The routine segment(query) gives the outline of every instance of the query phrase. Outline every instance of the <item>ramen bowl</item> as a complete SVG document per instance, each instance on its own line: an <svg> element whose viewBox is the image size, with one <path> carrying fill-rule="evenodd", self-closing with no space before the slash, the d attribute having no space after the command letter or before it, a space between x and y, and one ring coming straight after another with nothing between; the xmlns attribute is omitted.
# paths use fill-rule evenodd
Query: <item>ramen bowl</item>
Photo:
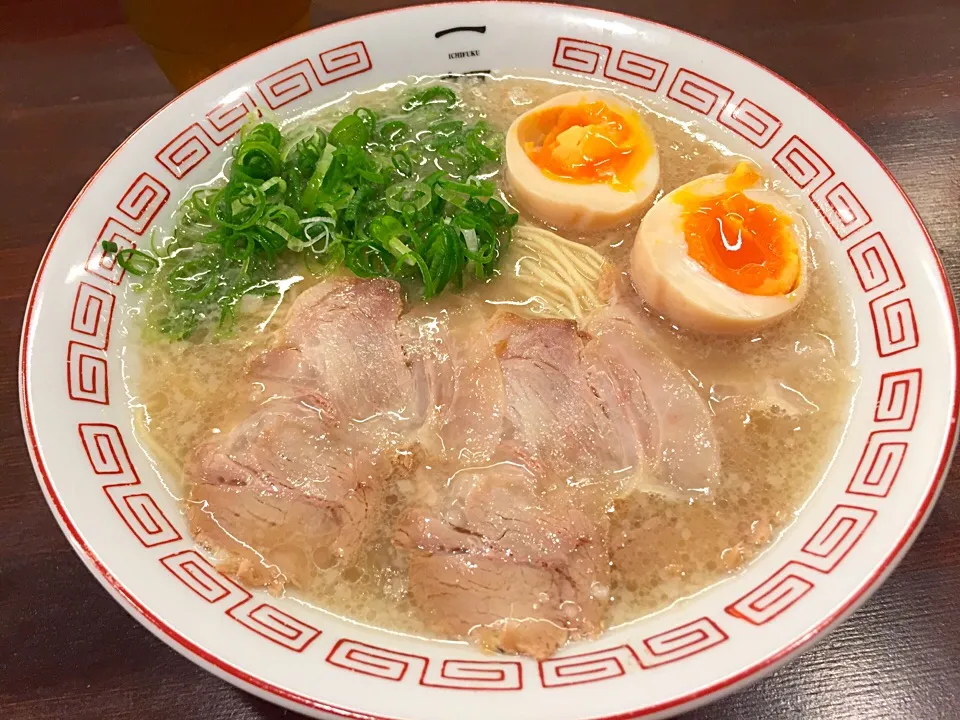
<svg viewBox="0 0 960 720"><path fill-rule="evenodd" d="M715 699L763 676L823 635L866 600L909 548L937 497L954 446L957 414L957 323L951 294L933 245L908 199L882 164L842 123L788 82L731 51L680 31L627 16L557 5L477 2L416 7L344 21L286 40L226 68L171 102L130 136L96 172L66 213L43 259L29 299L20 356L21 404L27 442L43 491L64 533L92 573L128 612L179 653L244 690L315 717L388 718L414 720L551 718L577 720L668 716ZM410 637L353 623L295 600L248 589L220 572L192 539L163 472L138 444L124 383L131 332L123 268L103 252L104 240L125 247L148 244L151 226L168 221L186 190L219 174L232 139L251 113L291 114L402 78L492 71L550 74L613 88L641 99L667 98L720 130L729 146L755 158L822 217L827 229L822 249L854 311L859 382L842 438L815 491L779 540L743 570L690 599L540 660L484 653L466 644Z"/></svg>

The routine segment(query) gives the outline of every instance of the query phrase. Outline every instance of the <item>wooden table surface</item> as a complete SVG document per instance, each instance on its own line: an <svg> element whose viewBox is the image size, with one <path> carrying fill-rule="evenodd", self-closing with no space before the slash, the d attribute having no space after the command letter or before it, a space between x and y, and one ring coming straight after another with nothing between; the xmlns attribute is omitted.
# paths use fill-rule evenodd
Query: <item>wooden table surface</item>
<svg viewBox="0 0 960 720"><path fill-rule="evenodd" d="M155 639L106 594L70 549L41 496L23 441L17 397L17 351L26 296L42 253L58 221L81 186L123 138L174 95L171 88L114 4L97 0L0 0L0 717L6 720L199 719L204 720L294 717L211 676ZM960 0L600 0L586 4L638 14L707 37L759 61L819 99L872 147L911 196L942 255L954 290L960 286ZM925 530L897 571L858 613L813 649L749 689L686 717L699 719L858 718L960 719L960 471L955 465ZM330 0L314 3L314 24L404 4L385 0Z"/></svg>

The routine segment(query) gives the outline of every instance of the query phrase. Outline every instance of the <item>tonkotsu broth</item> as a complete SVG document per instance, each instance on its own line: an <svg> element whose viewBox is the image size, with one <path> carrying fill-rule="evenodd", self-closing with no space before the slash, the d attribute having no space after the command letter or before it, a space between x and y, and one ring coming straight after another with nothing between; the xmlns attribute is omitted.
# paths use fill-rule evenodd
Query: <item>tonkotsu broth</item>
<svg viewBox="0 0 960 720"><path fill-rule="evenodd" d="M683 369L710 404L723 463L721 477L709 498L683 504L639 491L617 502L612 540L614 577L609 625L623 624L693 594L744 566L790 523L828 464L845 424L855 384L852 311L839 292L830 267L818 259L820 221L804 212L813 229L811 287L802 305L783 322L759 334L720 339L678 331L667 322L647 312L663 350ZM138 346L138 371L128 384L143 440L168 476L178 478L182 462L198 444L228 429L255 387L245 378L246 363L269 344L296 295L314 279L293 274L289 290L280 303L270 299L250 303L232 336L213 342L171 342L144 337ZM405 505L402 488L387 488L385 511L358 561L321 581L300 599L353 620L396 631L427 635L405 594L405 556L391 544L395 521ZM725 133L715 126L685 120L690 116L663 101L641 106L657 137L661 161L662 194L707 173L730 170L740 157L724 146ZM468 107L502 131L523 111L567 89L560 79L489 77L459 81L456 86ZM636 223L600 235L581 238L614 263L629 294L628 259L636 228ZM331 125L339 115L361 103L376 110L405 89L405 84L356 95L336 107L309 113L309 121ZM469 286L465 294L484 301L491 315L504 302L513 301L495 279L484 285ZM449 290L431 302L442 309ZM757 402L758 395L773 399L765 405ZM172 489L179 497L186 494L181 486ZM521 214L521 222L537 222Z"/></svg>

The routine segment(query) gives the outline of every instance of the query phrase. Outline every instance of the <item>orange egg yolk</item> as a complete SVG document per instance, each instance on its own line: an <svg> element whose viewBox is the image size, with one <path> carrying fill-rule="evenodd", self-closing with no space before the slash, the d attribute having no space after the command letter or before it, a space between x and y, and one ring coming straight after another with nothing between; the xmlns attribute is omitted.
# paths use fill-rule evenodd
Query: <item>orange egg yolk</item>
<svg viewBox="0 0 960 720"><path fill-rule="evenodd" d="M623 112L599 100L571 106L554 106L530 113L518 127L519 139L529 159L548 177L573 183L590 184L604 183L619 191L632 191L632 182L653 153L652 141L637 114L631 111Z"/></svg>
<svg viewBox="0 0 960 720"><path fill-rule="evenodd" d="M763 296L785 295L793 291L799 282L801 265L791 219L768 204L752 201L743 191L757 183L761 177L747 164L742 162L727 179L725 193L707 197L690 192L682 193L678 201L683 207L683 231L689 255L719 281L744 294Z"/></svg>

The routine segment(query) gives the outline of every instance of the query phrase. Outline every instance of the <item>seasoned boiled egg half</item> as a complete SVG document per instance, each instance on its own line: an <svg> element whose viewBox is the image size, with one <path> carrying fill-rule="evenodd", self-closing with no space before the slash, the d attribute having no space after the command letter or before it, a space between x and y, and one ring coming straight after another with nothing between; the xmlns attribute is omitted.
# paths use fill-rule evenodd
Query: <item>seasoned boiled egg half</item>
<svg viewBox="0 0 960 720"><path fill-rule="evenodd" d="M637 110L610 94L594 91L577 91L559 95L519 116L509 128L506 138L507 179L518 202L541 219L555 226L586 231L603 229L622 223L639 214L649 203L659 184L659 159L653 133Z"/></svg>
<svg viewBox="0 0 960 720"><path fill-rule="evenodd" d="M731 174L711 174L687 183L661 198L642 220L631 254L631 275L637 290L651 306L680 327L710 333L749 332L779 319L797 307L806 293L808 226L784 198L763 185L762 178L753 166L741 161Z"/></svg>

